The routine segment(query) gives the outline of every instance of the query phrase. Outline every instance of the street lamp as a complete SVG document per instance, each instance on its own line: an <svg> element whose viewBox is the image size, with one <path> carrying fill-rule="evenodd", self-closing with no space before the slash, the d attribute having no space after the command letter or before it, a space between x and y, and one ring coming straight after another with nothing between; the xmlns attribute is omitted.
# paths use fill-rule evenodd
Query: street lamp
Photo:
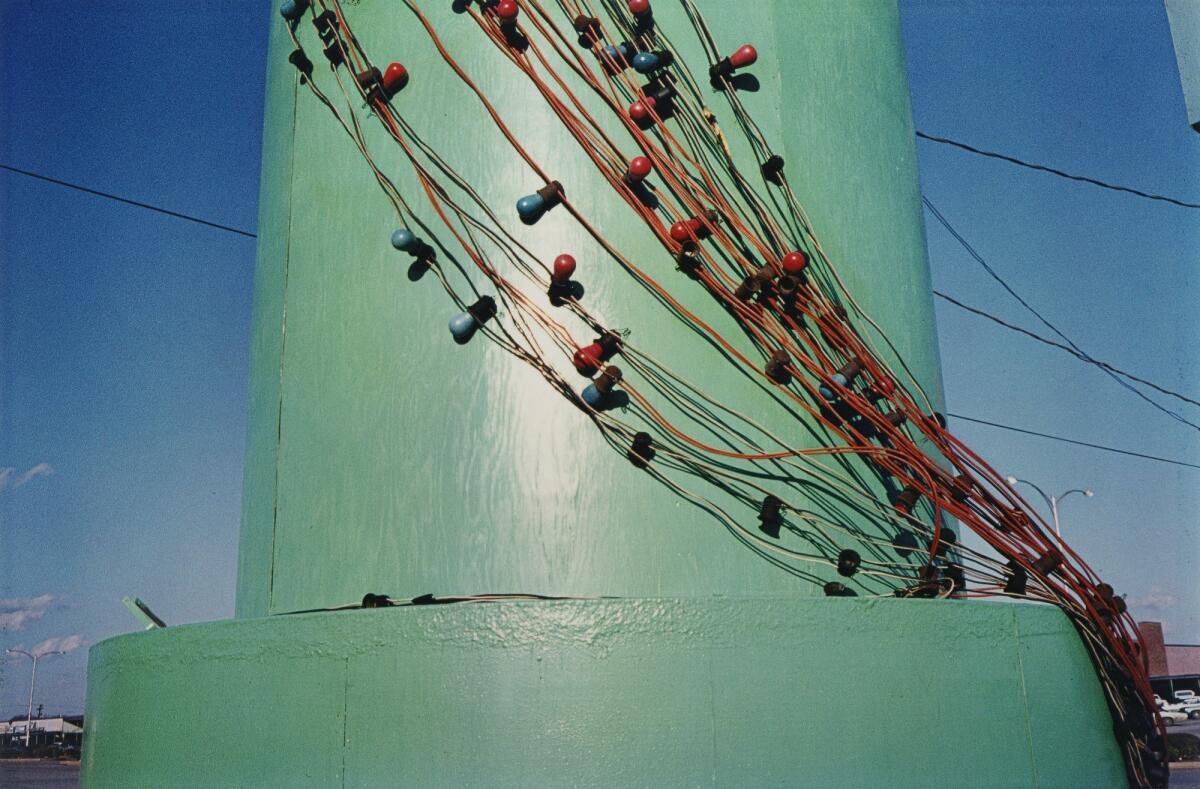
<svg viewBox="0 0 1200 789"><path fill-rule="evenodd" d="M27 723L25 735L25 749L29 750L32 728L32 713L34 693L36 678L37 663L40 658L56 655L66 654L62 651L51 651L38 654L33 654L23 650L10 648L5 650L8 653L24 655L32 660L32 671L27 714Z"/></svg>
<svg viewBox="0 0 1200 789"><path fill-rule="evenodd" d="M1009 475L1006 479L1009 484L1014 486L1018 483L1023 483L1033 488L1041 495L1048 505L1051 511L1056 536L1061 542L1061 536L1058 509L1058 504L1072 493L1080 493L1088 497L1094 496L1094 492L1090 489L1071 489L1056 497L1047 495L1039 486L1027 480L1017 478Z"/></svg>

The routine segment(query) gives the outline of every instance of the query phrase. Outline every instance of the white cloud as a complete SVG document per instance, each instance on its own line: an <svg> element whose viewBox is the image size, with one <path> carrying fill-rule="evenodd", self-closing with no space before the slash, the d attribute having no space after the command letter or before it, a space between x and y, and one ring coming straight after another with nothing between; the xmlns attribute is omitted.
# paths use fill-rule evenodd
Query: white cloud
<svg viewBox="0 0 1200 789"><path fill-rule="evenodd" d="M22 486L34 479L40 476L47 476L53 473L53 468L49 463L41 462L31 467L12 482L12 486L14 489Z"/></svg>
<svg viewBox="0 0 1200 789"><path fill-rule="evenodd" d="M1162 611L1175 605L1178 601L1177 596L1160 586L1155 585L1151 587L1147 595L1135 598L1131 601L1133 605L1139 608L1154 611Z"/></svg>
<svg viewBox="0 0 1200 789"><path fill-rule="evenodd" d="M42 595L35 597L0 599L0 631L18 631L22 629L30 622L40 619L56 599L54 595Z"/></svg>
<svg viewBox="0 0 1200 789"><path fill-rule="evenodd" d="M41 476L48 476L55 471L49 463L40 462L31 467L21 474L14 477L15 467L0 467L0 491L18 488Z"/></svg>
<svg viewBox="0 0 1200 789"><path fill-rule="evenodd" d="M30 652L39 656L47 654L51 652L70 652L81 647L85 644L85 638L80 634L71 634L73 635L47 639L34 647Z"/></svg>

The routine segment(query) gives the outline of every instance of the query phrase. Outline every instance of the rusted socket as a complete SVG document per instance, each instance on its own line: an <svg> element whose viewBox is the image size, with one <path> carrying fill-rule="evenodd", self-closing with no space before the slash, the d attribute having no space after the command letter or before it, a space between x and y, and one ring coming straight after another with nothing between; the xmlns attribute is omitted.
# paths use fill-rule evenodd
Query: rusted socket
<svg viewBox="0 0 1200 789"><path fill-rule="evenodd" d="M777 349L770 354L764 369L768 378L777 383L784 384L790 381L791 377L790 373L787 369L791 362L789 354L783 349Z"/></svg>
<svg viewBox="0 0 1200 789"><path fill-rule="evenodd" d="M622 372L617 366L606 366L600 375L594 382L595 389L602 395L606 395L610 394L613 388L622 378Z"/></svg>

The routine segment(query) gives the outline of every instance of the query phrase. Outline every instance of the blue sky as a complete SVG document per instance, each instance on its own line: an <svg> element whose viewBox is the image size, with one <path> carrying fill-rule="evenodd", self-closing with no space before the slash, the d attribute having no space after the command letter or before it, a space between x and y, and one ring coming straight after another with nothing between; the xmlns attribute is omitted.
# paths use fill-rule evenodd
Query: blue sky
<svg viewBox="0 0 1200 789"><path fill-rule="evenodd" d="M81 646L42 664L37 698L49 712L82 710L87 645L137 627L119 599L138 594L171 624L225 618L232 614L244 439L254 241L0 171L0 647ZM265 4L235 2L194 4L6 2L0 4L0 161L247 230L255 230L266 36L274 14ZM917 128L1148 191L1200 202L1200 136L1188 129L1165 16L1159 3L978 4L901 2ZM1199 395L1200 212L1095 189L922 141L918 143L923 191L1013 286L1092 355L1182 392ZM1196 581L1200 470L1163 465L958 422L951 426L998 468L1038 482L1053 494L1072 487L1094 487L1095 498L1072 497L1062 507L1064 535L1146 618L1164 621L1168 642L1200 642L1200 585ZM1197 433L1146 406L1095 369L941 303L937 307L949 411L1200 464ZM927 221L934 286L1016 323L1039 328L931 218ZM23 713L29 664L0 661L0 717ZM1200 408L1178 404L1182 414L1200 424Z"/></svg>

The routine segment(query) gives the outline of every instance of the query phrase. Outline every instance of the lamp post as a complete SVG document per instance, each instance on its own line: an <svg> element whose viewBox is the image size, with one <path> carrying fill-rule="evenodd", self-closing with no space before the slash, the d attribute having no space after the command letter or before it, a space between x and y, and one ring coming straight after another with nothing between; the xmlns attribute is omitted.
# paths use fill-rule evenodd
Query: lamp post
<svg viewBox="0 0 1200 789"><path fill-rule="evenodd" d="M1095 496L1091 489L1071 489L1056 497L1047 495L1039 486L1027 480L1017 478L1009 475L1006 482L1014 486L1018 483L1023 483L1035 489L1043 498L1050 508L1056 537L1061 543L1061 536L1058 509L1058 504L1072 493L1079 493L1089 497Z"/></svg>
<svg viewBox="0 0 1200 789"><path fill-rule="evenodd" d="M37 663L40 658L56 655L64 654L64 651L51 651L38 654L34 654L18 649L6 649L6 653L20 654L30 658L32 662L32 668L31 681L28 706L27 711L27 723L25 735L25 747L27 751L30 745L32 726L32 713L34 693L36 678Z"/></svg>

